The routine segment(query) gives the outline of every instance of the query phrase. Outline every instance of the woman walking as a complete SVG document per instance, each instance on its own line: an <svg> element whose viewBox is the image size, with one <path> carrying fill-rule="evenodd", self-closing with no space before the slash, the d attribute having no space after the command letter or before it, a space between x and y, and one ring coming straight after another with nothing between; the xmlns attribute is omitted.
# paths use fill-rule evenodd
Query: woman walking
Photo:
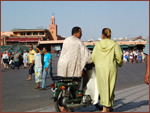
<svg viewBox="0 0 150 113"><path fill-rule="evenodd" d="M9 69L8 68L9 56L8 55L5 50L2 58L4 63L4 68L7 69L5 68Z"/></svg>
<svg viewBox="0 0 150 113"><path fill-rule="evenodd" d="M102 40L95 45L92 55L92 59L94 64L95 64L96 73L98 89L100 94L100 104L103 105L103 111L101 112L109 112L113 111L113 108L112 108L115 96L114 94L116 81L117 75L117 64L121 67L123 64L123 57L121 49L117 42L115 42L109 38L111 38L111 30L108 28L104 28L102 31ZM109 108L109 110L106 109Z"/></svg>

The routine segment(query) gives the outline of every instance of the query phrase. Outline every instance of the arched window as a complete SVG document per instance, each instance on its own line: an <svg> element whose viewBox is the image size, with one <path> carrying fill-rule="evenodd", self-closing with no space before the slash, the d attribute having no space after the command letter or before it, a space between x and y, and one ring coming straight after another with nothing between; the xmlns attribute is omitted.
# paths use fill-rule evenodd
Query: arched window
<svg viewBox="0 0 150 113"><path fill-rule="evenodd" d="M31 35L31 32L27 32L27 35Z"/></svg>
<svg viewBox="0 0 150 113"><path fill-rule="evenodd" d="M33 35L38 35L38 32L34 32Z"/></svg>
<svg viewBox="0 0 150 113"><path fill-rule="evenodd" d="M20 33L20 35L25 35L25 32L21 32L23 33Z"/></svg>
<svg viewBox="0 0 150 113"><path fill-rule="evenodd" d="M40 32L40 35L44 35L44 32Z"/></svg>

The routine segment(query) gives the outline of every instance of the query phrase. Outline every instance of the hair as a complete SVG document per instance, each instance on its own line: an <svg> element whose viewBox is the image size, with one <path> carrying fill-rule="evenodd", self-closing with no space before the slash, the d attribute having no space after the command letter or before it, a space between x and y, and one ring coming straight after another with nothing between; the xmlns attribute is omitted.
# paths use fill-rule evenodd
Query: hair
<svg viewBox="0 0 150 113"><path fill-rule="evenodd" d="M40 46L36 46L36 47L40 49Z"/></svg>
<svg viewBox="0 0 150 113"><path fill-rule="evenodd" d="M42 47L45 48L48 52L48 47Z"/></svg>
<svg viewBox="0 0 150 113"><path fill-rule="evenodd" d="M30 45L33 49L33 45L30 44Z"/></svg>
<svg viewBox="0 0 150 113"><path fill-rule="evenodd" d="M74 33L78 33L80 31L78 30L82 28L79 27L73 27L72 30L72 36Z"/></svg>
<svg viewBox="0 0 150 113"><path fill-rule="evenodd" d="M102 34L104 34L107 38L111 38L111 30L109 28L105 28L102 30Z"/></svg>

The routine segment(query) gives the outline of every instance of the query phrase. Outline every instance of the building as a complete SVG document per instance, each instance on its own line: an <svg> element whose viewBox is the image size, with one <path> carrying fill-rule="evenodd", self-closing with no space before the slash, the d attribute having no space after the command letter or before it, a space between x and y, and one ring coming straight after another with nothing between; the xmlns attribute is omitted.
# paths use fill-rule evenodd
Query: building
<svg viewBox="0 0 150 113"><path fill-rule="evenodd" d="M55 24L55 19L53 15L51 19L51 24L49 26L49 30L47 29L13 29L12 31L8 32L1 32L1 45L13 45L19 43L21 45L28 45L33 44L31 45L36 45L40 44L38 45L43 46L49 45L49 47L49 48L53 48L51 47L50 46L54 45L57 49L58 48L57 46L61 47L64 39L66 38L59 36L61 35L57 35L57 24Z"/></svg>
<svg viewBox="0 0 150 113"><path fill-rule="evenodd" d="M2 31L1 34L1 47L3 45L7 45L6 41L7 37L12 36L13 36L13 32L11 31L4 31L6 32Z"/></svg>
<svg viewBox="0 0 150 113"><path fill-rule="evenodd" d="M134 49L143 50L143 49L145 46L147 42L147 39L142 39L142 36L138 36L140 37L131 38L129 39L125 38L111 39L117 42L120 46L122 49ZM87 46L94 45L99 41L87 41L83 43Z"/></svg>

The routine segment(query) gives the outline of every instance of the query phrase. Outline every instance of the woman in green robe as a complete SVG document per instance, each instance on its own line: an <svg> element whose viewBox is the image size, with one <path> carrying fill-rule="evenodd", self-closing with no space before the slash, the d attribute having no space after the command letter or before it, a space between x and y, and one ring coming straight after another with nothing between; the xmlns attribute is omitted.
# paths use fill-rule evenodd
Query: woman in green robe
<svg viewBox="0 0 150 113"><path fill-rule="evenodd" d="M113 111L113 108L112 108L114 100L115 95L114 94L115 87L117 75L117 64L121 67L123 64L123 57L121 49L117 42L114 41L110 39L111 37L111 30L108 28L104 28L102 31L102 40L96 43L96 44L93 51L92 55L92 59L95 65L97 81L98 89L100 96L100 104L103 105L103 111L101 112L109 112ZM106 109L109 108L109 110Z"/></svg>

